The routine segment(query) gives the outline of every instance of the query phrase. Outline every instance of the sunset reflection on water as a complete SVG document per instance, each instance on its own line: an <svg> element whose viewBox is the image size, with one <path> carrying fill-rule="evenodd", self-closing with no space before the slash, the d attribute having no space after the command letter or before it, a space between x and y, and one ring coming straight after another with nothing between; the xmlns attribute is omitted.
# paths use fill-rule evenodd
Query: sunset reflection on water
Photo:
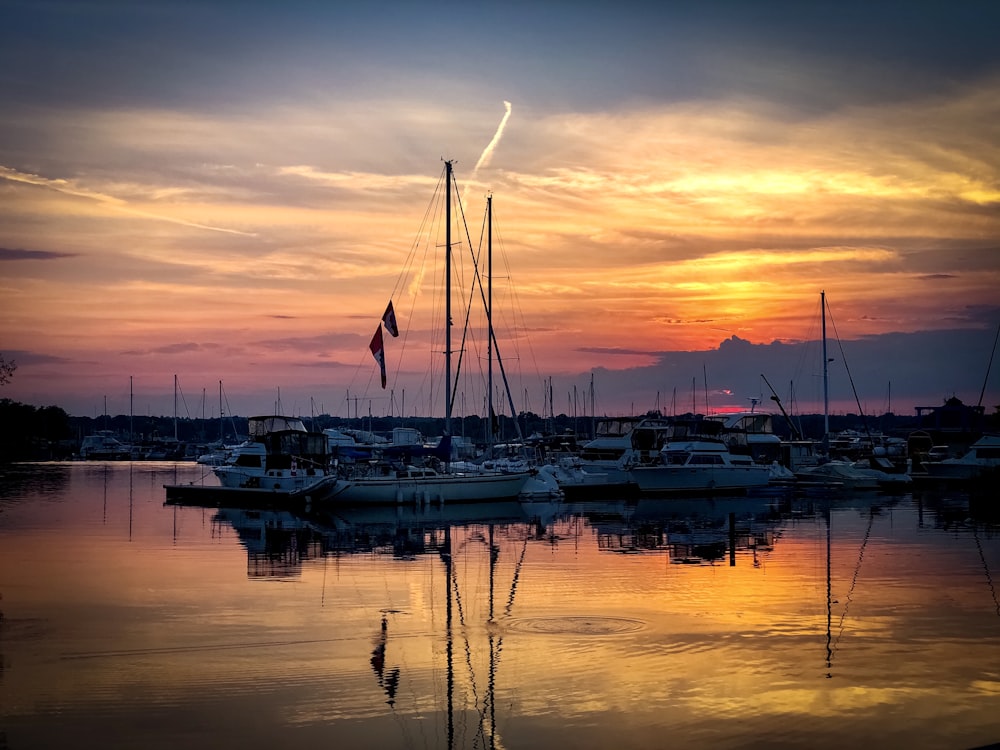
<svg viewBox="0 0 1000 750"><path fill-rule="evenodd" d="M665 744L723 747L833 747L874 738L886 745L969 748L998 741L995 718L1000 707L1000 617L996 584L1000 555L1000 521L974 497L938 492L883 496L506 503L445 508L323 509L308 516L282 511L166 505L162 484L194 480L201 469L190 464L25 465L5 470L0 498L0 725L10 749L92 743L104 747L209 747L319 741L349 747L659 747Z"/></svg>

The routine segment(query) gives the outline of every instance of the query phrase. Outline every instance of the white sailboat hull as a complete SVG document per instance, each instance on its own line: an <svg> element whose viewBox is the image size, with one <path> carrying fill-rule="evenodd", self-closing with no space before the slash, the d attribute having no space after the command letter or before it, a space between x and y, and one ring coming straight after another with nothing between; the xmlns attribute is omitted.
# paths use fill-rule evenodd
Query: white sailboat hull
<svg viewBox="0 0 1000 750"><path fill-rule="evenodd" d="M427 502L447 503L458 502L478 502L518 498L533 472L492 474L441 474L430 476L406 478L395 477L350 479L340 478L322 483L314 497L314 502L333 502L347 505L358 504L405 504Z"/></svg>

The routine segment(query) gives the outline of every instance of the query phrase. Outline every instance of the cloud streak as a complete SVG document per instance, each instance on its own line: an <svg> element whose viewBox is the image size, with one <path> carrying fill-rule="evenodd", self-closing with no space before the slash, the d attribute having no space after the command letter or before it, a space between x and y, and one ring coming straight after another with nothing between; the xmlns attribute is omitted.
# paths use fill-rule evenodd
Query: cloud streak
<svg viewBox="0 0 1000 750"><path fill-rule="evenodd" d="M76 257L76 254L72 253L30 250L7 248L0 247L0 261L40 260L47 261Z"/></svg>
<svg viewBox="0 0 1000 750"><path fill-rule="evenodd" d="M22 172L0 164L0 179L39 187L63 194L95 201L116 211L143 218L170 223L192 228L249 237L255 237L255 234L234 229L209 225L137 209L121 198L79 187L72 181L60 178L52 179L33 174Z"/></svg>

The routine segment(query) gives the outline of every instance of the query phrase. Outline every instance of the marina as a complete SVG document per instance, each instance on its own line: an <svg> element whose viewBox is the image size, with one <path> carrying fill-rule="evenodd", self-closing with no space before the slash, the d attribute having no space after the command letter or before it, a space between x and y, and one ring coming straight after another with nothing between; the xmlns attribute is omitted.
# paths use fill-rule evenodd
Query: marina
<svg viewBox="0 0 1000 750"><path fill-rule="evenodd" d="M292 509L275 502L249 506L239 494L167 501L163 487L193 484L207 468L190 462L88 462L9 464L0 475L0 735L11 750L60 746L216 748L319 743L333 746L399 748L600 747L837 748L860 742L911 748L976 748L1000 741L995 718L1000 707L1000 603L996 584L1000 555L1000 514L995 491L916 485L898 494L822 489L773 493L770 497L623 497L377 505Z"/></svg>
<svg viewBox="0 0 1000 750"><path fill-rule="evenodd" d="M0 261L4 270L0 381L0 750L287 748L844 750L858 745L913 750L1000 750L1000 302L1000 151L997 147L1000 4L794 3L472 3L20 2L0 25L6 75L0 77Z"/></svg>

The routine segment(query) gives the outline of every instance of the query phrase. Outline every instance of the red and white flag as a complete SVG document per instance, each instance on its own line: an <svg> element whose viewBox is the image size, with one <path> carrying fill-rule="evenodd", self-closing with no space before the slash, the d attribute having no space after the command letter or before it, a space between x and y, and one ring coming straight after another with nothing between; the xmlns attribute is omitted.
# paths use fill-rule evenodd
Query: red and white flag
<svg viewBox="0 0 1000 750"><path fill-rule="evenodd" d="M383 340L381 326L379 326L376 331L370 343L370 349L375 359L378 363L380 367L381 383L382 388L386 389L386 375L385 356L383 344Z"/></svg>
<svg viewBox="0 0 1000 750"><path fill-rule="evenodd" d="M382 320L386 329L392 337L398 337L399 333L391 299L383 315Z"/></svg>

